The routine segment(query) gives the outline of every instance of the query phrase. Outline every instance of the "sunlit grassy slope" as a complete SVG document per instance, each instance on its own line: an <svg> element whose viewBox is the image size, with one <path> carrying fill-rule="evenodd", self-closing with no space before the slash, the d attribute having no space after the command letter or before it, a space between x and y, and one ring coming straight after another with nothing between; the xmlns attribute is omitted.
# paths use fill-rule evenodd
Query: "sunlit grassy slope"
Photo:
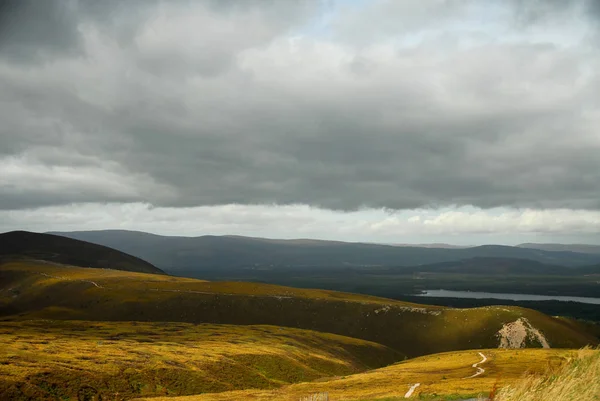
<svg viewBox="0 0 600 401"><path fill-rule="evenodd" d="M179 395L249 388L273 388L289 383L312 380L329 376L346 375L389 364L399 357L391 349L374 343L335 335L304 330L266 326L200 325L178 323L147 323L68 321L20 321L0 323L0 400L41 399L78 400L78 393L98 394L105 400L126 399L143 395Z"/></svg>
<svg viewBox="0 0 600 401"><path fill-rule="evenodd" d="M456 309L412 304L381 298L328 291L299 289L254 283L210 282L165 276L96 269L71 268L31 262L5 264L0 266L0 315L16 318L71 319L107 321L166 321L198 323L249 324L262 324L309 329L373 341L390 347L409 357L454 350L498 347L499 341L497 334L504 324L525 318L545 336L551 347L578 348L587 344L595 344L597 339L580 326L566 320L552 318L534 311L515 307L490 307L470 309ZM540 346L540 342L528 341L529 346Z"/></svg>
<svg viewBox="0 0 600 401"><path fill-rule="evenodd" d="M491 349L481 351L489 360L480 365L486 371L478 377L470 378L476 371L471 365L480 361L479 351L464 351L429 355L368 372L345 377L337 377L329 380L295 384L272 390L250 390L229 392L168 399L174 401L223 401L227 400L248 401L296 401L312 393L327 392L331 401L380 400L388 401L404 399L406 393L413 384L420 383L410 398L419 399L462 399L480 396L488 396L495 387L502 386L517 382L525 372L540 373L563 364L567 359L575 356L578 351L529 349L519 350L505 350ZM152 401L166 401L166 398L159 398ZM516 401L520 398L509 398Z"/></svg>
<svg viewBox="0 0 600 401"><path fill-rule="evenodd" d="M576 400L587 401L595 401L600 400L600 351L586 349L580 351L571 361L560 368L553 368L541 375L531 375L500 390L495 400L500 401L572 401Z"/></svg>

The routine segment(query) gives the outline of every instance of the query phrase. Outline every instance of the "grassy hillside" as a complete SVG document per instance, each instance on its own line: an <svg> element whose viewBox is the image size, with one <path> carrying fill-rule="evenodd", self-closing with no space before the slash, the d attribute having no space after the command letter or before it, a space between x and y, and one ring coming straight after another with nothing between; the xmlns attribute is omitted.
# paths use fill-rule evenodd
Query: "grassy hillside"
<svg viewBox="0 0 600 401"><path fill-rule="evenodd" d="M332 241L304 240L278 240L232 236L170 237L130 231L107 230L103 231L65 232L56 234L105 245L137 256L149 261L170 273L181 271L191 272L212 269L266 268L281 269L292 267L331 267L384 266L411 266L461 260L477 257L506 258L516 258L532 260L551 265L578 266L592 265L600 263L600 254L578 253L567 251L548 251L506 246L489 245L460 249L411 247Z"/></svg>
<svg viewBox="0 0 600 401"><path fill-rule="evenodd" d="M587 349L579 352L576 356L571 358L570 362L559 368L548 369L543 375L532 374L525 378L502 389L495 398L496 401L509 401L513 400L526 401L543 401L547 400L560 401L585 400L593 401L600 400L600 352Z"/></svg>
<svg viewBox="0 0 600 401"><path fill-rule="evenodd" d="M164 272L151 264L134 256L100 245L61 236L20 231L15 231L0 234L0 260L17 259L28 259L43 260L48 262L78 266L82 267L103 268L147 273L164 274Z"/></svg>
<svg viewBox="0 0 600 401"><path fill-rule="evenodd" d="M120 400L138 396L181 395L251 388L270 389L286 384L339 375L347 375L386 365L398 359L395 351L377 344L340 336L303 330L264 326L195 325L179 323L152 323L65 321L0 322L0 400L52 399L65 400L91 399Z"/></svg>
<svg viewBox="0 0 600 401"><path fill-rule="evenodd" d="M478 376L472 377L477 370L471 365L481 362L482 358L476 351L466 351L429 355L368 372L345 377L337 377L323 381L295 384L274 390L253 390L239 391L183 397L169 398L170 401L221 401L230 400L243 401L247 400L258 401L296 401L311 394L326 392L332 401L390 401L403 400L408 390L414 385L419 383L410 398L436 400L461 399L480 396L488 396L495 388L517 382L525 372L540 373L545 371L550 367L556 368L575 356L578 351L562 350L494 350L481 350L487 360L479 365L485 371ZM164 401L168 399L160 397L153 399L146 399L146 401ZM509 398L516 401L521 398Z"/></svg>
<svg viewBox="0 0 600 401"><path fill-rule="evenodd" d="M499 332L504 326L524 319L543 334L551 347L573 348L596 343L597 339L575 323L550 317L534 311L515 307L488 307L469 309L456 309L414 304L375 297L329 291L300 289L253 283L227 282L210 282L165 276L95 269L68 268L42 264L17 262L0 265L0 315L22 318L71 319L106 321L163 321L252 325L261 324L300 328L332 333L376 342L388 346L409 357L453 350L497 347L500 343ZM535 339L528 342L529 346L542 346L541 342Z"/></svg>

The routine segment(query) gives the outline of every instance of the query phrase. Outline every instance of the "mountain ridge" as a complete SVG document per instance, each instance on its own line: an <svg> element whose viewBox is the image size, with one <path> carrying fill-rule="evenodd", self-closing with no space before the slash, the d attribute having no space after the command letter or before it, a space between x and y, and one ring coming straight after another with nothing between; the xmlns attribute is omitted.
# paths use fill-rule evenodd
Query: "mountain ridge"
<svg viewBox="0 0 600 401"><path fill-rule="evenodd" d="M581 253L600 254L600 245L584 244L571 244L549 243L523 243L516 246L518 247L532 249L536 249L550 251L568 251Z"/></svg>
<svg viewBox="0 0 600 401"><path fill-rule="evenodd" d="M574 267L600 264L600 254L579 253L568 251L548 251L500 245L485 245L469 248L427 248L335 241L301 239L297 240L282 240L236 236L215 236L183 237L164 236L140 232L115 230L99 230L95 231L63 232L51 232L54 234L96 243L117 249L144 259L169 272L175 273L182 270L227 269L260 267L277 268L311 266L309 267L380 266L412 266L454 261L476 257L499 257L529 259L551 265L561 265Z"/></svg>

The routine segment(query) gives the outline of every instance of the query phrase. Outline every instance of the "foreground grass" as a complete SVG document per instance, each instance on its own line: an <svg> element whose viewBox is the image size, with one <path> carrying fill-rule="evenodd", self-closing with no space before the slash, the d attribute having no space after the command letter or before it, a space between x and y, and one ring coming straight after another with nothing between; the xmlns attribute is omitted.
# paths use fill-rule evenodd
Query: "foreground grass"
<svg viewBox="0 0 600 401"><path fill-rule="evenodd" d="M142 396L180 395L250 388L270 389L291 383L338 375L347 375L386 365L397 359L394 351L377 344L340 336L303 330L261 326L198 325L176 323L93 322L79 321L17 321L0 323L0 400L36 400L40 399L73 400L119 400Z"/></svg>
<svg viewBox="0 0 600 401"><path fill-rule="evenodd" d="M480 377L468 378L476 371L471 365L481 360L478 351L462 351L431 355L410 360L379 369L350 376L290 385L274 390L250 390L198 395L173 399L159 398L152 401L223 401L228 400L251 401L296 401L310 394L327 392L331 401L394 400L404 399L404 395L413 384L421 383L410 398L425 400L450 400L489 395L495 387L512 384L519 380L525 372L541 373L550 368L554 369L578 354L576 350L538 349L508 350L490 349L481 351L487 356L488 361L480 366L486 369Z"/></svg>
<svg viewBox="0 0 600 401"><path fill-rule="evenodd" d="M581 400L589 401L600 400L600 351L586 349L580 351L576 356L572 357L570 362L559 368L551 369L543 375L531 375L516 383L503 388L494 399L498 401L566 401Z"/></svg>

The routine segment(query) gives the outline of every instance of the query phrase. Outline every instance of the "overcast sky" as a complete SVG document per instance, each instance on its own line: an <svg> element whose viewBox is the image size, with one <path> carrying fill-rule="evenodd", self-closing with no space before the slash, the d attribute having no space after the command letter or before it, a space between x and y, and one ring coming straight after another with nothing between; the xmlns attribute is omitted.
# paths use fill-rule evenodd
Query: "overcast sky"
<svg viewBox="0 0 600 401"><path fill-rule="evenodd" d="M600 2L593 0L178 0L4 0L0 2L0 231L23 229L36 231L122 228L177 235L234 234L289 238L304 237L399 243L442 242L461 244L539 242L600 242Z"/></svg>

